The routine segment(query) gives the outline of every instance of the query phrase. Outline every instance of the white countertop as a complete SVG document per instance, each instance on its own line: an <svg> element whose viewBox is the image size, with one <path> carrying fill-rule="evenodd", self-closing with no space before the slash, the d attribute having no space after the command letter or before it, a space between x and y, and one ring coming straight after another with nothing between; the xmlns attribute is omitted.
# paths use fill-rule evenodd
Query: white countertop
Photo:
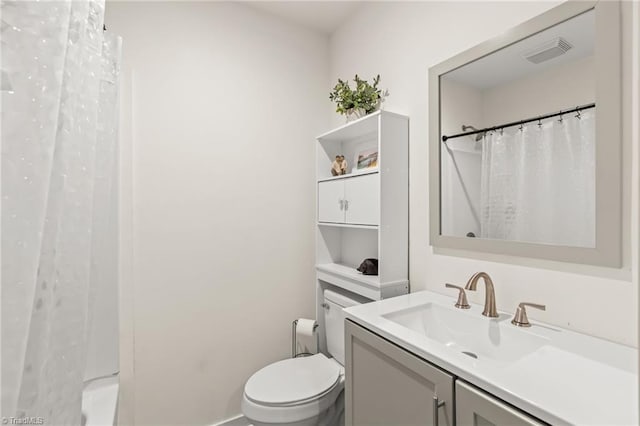
<svg viewBox="0 0 640 426"><path fill-rule="evenodd" d="M501 313L499 318L490 319L481 315L482 307L475 305L464 311L454 308L455 298L427 291L422 291L353 307L345 309L346 317L428 361L475 385L542 420L554 425L565 424L588 425L638 425L638 350L633 348L534 321L531 328L512 327L520 332L544 338L548 342L539 349L510 363L499 363L484 359L474 359L457 351L453 351L444 344L383 317L389 313L430 303L446 306L465 315L477 315L478 321L486 321L488 328L492 323L505 321L509 327L512 314Z"/></svg>

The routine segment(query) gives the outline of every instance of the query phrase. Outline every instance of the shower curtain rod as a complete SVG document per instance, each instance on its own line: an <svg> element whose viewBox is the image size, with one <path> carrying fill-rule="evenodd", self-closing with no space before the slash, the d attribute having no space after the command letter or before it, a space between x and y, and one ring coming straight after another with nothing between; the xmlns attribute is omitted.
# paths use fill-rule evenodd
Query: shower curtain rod
<svg viewBox="0 0 640 426"><path fill-rule="evenodd" d="M541 116L513 122L508 123L483 129L466 132L461 133L449 136L443 135L442 138L442 142L445 142L449 139L451 139L474 134L483 133L517 125L522 125L528 123L562 115L571 113L576 112L587 109L593 108L597 105L594 103L584 105L568 110L562 110L556 113L553 113Z"/></svg>

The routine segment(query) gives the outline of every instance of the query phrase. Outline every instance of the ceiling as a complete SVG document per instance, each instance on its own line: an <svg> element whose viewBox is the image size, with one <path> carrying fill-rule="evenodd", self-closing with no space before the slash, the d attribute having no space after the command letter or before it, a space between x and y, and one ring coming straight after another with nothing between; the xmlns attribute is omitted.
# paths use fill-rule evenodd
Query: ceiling
<svg viewBox="0 0 640 426"><path fill-rule="evenodd" d="M487 89L537 73L593 54L595 37L595 16L593 11L589 11L536 34L445 74L444 78L459 82L481 90ZM557 37L562 37L573 46L566 54L538 64L533 64L524 59L522 53L551 40Z"/></svg>
<svg viewBox="0 0 640 426"><path fill-rule="evenodd" d="M328 35L334 32L362 3L357 1L248 1L245 4L285 19L298 24L321 32Z"/></svg>

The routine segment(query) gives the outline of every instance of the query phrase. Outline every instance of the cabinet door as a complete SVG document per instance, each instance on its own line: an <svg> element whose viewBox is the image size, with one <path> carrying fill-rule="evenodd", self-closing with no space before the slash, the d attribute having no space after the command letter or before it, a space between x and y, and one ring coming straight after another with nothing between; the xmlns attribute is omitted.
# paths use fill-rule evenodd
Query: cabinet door
<svg viewBox="0 0 640 426"><path fill-rule="evenodd" d="M540 426L544 424L522 412L518 411L492 396L457 379L456 384L456 424L463 426L529 426L533 425Z"/></svg>
<svg viewBox="0 0 640 426"><path fill-rule="evenodd" d="M345 218L345 213L343 208L344 192L344 183L342 179L338 180L328 181L318 183L318 222L324 222L343 223Z"/></svg>
<svg viewBox="0 0 640 426"><path fill-rule="evenodd" d="M344 196L347 202L345 208L346 212L345 221L352 224L375 225L379 224L380 199L379 178L379 173L375 173L366 175L344 179Z"/></svg>
<svg viewBox="0 0 640 426"><path fill-rule="evenodd" d="M390 426L434 425L436 419L439 426L453 426L453 377L434 366L348 320L345 322L346 340L345 372L346 376L345 401L346 405L345 424L368 426L381 425ZM437 409L438 402L445 403Z"/></svg>

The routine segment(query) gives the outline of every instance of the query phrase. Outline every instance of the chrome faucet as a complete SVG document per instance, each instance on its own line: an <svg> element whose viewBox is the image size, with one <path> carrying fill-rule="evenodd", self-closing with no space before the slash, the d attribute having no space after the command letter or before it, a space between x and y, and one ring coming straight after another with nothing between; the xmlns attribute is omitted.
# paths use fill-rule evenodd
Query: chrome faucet
<svg viewBox="0 0 640 426"><path fill-rule="evenodd" d="M478 272L473 275L469 280L465 286L466 290L476 291L478 279L482 278L485 284L485 299L484 308L482 315L493 318L499 317L496 307L495 296L495 292L493 283L490 277L487 273L483 272Z"/></svg>

